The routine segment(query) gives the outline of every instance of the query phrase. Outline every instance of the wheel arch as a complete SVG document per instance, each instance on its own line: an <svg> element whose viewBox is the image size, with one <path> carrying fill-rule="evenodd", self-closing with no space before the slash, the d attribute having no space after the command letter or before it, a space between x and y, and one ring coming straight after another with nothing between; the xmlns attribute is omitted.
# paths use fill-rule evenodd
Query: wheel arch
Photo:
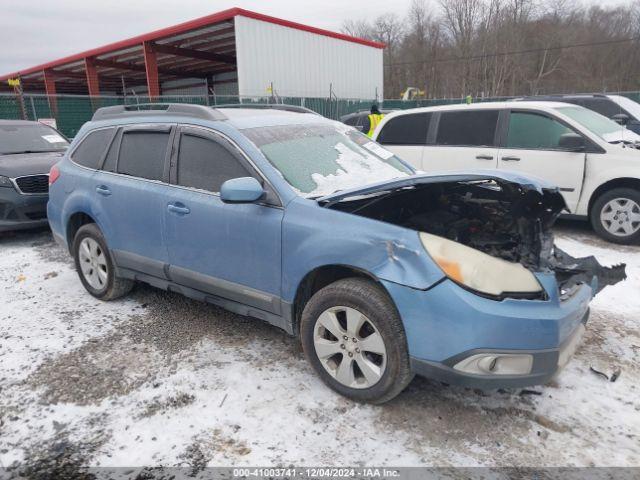
<svg viewBox="0 0 640 480"><path fill-rule="evenodd" d="M76 234L79 229L84 225L92 223L98 224L92 216L87 213L83 211L77 211L69 216L65 227L66 241L69 251L71 251L72 244Z"/></svg>
<svg viewBox="0 0 640 480"><path fill-rule="evenodd" d="M319 290L336 281L348 278L364 278L372 281L383 289L384 292L392 299L387 290L377 276L363 269L351 265L339 264L327 264L315 268L306 274L300 282L299 282L291 309L292 332L295 336L299 333L300 321L304 307L310 298Z"/></svg>
<svg viewBox="0 0 640 480"><path fill-rule="evenodd" d="M592 209L595 202L601 195L615 188L632 188L638 190L640 193L640 179L628 177L622 177L610 180L602 184L595 189L591 195L589 200L587 213L590 218Z"/></svg>

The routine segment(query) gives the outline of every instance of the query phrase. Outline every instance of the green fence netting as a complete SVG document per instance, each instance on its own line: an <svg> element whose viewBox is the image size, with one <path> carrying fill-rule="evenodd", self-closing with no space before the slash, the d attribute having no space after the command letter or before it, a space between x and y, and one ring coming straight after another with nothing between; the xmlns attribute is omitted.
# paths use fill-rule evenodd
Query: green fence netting
<svg viewBox="0 0 640 480"><path fill-rule="evenodd" d="M12 94L0 94L0 119L22 119L26 114L26 119L33 120L55 118L58 129L69 138L73 138L84 123L90 119L97 108L122 104L135 104L152 103L147 96L129 96L125 97L107 96L94 97L71 95L57 95L51 100L44 94L23 94L23 106L18 97ZM353 112L369 109L374 100L297 97L245 97L213 95L211 96L162 96L152 101L156 103L188 103L213 106L229 104L274 103L283 103L306 107L328 118L336 119ZM401 100L383 100L381 107L391 109L402 109L460 103L464 103L467 98L456 98L454 99L425 99L405 101ZM640 92L625 92L620 94L640 103ZM473 102L507 100L507 97L474 99Z"/></svg>

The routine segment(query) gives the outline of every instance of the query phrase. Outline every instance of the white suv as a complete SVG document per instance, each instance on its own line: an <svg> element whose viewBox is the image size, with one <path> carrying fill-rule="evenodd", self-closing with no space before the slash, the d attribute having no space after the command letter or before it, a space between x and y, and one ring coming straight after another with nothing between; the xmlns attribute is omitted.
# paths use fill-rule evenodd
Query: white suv
<svg viewBox="0 0 640 480"><path fill-rule="evenodd" d="M446 170L501 169L519 172L543 178L558 186L564 197L571 216L590 218L593 227L600 236L612 242L626 244L637 243L640 239L640 136L599 114L580 106L556 102L527 102L514 101L440 106L397 111L386 116L374 132L373 138L417 168L429 172Z"/></svg>

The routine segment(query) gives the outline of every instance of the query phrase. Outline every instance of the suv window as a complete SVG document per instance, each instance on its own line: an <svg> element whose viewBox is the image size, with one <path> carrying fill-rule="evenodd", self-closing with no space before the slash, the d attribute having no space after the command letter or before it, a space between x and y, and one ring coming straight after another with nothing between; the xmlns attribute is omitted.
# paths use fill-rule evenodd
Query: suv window
<svg viewBox="0 0 640 480"><path fill-rule="evenodd" d="M85 137L74 151L71 157L73 161L80 165L93 169L98 169L107 148L110 144L116 130L115 128L105 128L91 132Z"/></svg>
<svg viewBox="0 0 640 480"><path fill-rule="evenodd" d="M572 129L549 117L541 114L528 112L511 112L509 119L509 124L506 144L506 148L536 149L541 149L560 150L559 144L561 136L568 133L575 133Z"/></svg>
<svg viewBox="0 0 640 480"><path fill-rule="evenodd" d="M124 133L122 139L117 169L118 173L153 180L162 180L166 153L169 137L169 132L159 131L132 130Z"/></svg>
<svg viewBox="0 0 640 480"><path fill-rule="evenodd" d="M618 104L611 100L607 98L589 98L582 101L583 106L600 114L610 118L617 114L626 113Z"/></svg>
<svg viewBox="0 0 640 480"><path fill-rule="evenodd" d="M441 113L438 128L436 139L436 145L469 146L493 146L499 112L498 110L471 110L469 111L459 111L445 112Z"/></svg>
<svg viewBox="0 0 640 480"><path fill-rule="evenodd" d="M384 125L377 139L378 143L390 145L426 145L429 125L432 115L431 111L424 113L409 114L397 116L391 119Z"/></svg>
<svg viewBox="0 0 640 480"><path fill-rule="evenodd" d="M182 133L180 141L177 170L177 183L182 186L195 188L218 193L222 184L227 180L234 178L252 176L236 157L226 147L212 139L197 135L186 133Z"/></svg>
<svg viewBox="0 0 640 480"><path fill-rule="evenodd" d="M348 118L344 123L351 126L357 126L360 120L360 116L359 115L355 115L355 116Z"/></svg>

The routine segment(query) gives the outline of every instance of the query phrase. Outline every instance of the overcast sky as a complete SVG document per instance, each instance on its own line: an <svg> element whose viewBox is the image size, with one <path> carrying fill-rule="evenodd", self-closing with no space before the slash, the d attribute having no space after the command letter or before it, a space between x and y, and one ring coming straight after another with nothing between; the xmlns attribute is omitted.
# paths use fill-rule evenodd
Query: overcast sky
<svg viewBox="0 0 640 480"><path fill-rule="evenodd" d="M0 75L12 72L96 47L236 6L330 30L339 30L344 20L365 18L372 19L389 11L403 16L412 0L271 0L267 1L249 0L45 0L19 1L15 0L0 0ZM632 0L599 0L598 4L609 5L622 4Z"/></svg>

